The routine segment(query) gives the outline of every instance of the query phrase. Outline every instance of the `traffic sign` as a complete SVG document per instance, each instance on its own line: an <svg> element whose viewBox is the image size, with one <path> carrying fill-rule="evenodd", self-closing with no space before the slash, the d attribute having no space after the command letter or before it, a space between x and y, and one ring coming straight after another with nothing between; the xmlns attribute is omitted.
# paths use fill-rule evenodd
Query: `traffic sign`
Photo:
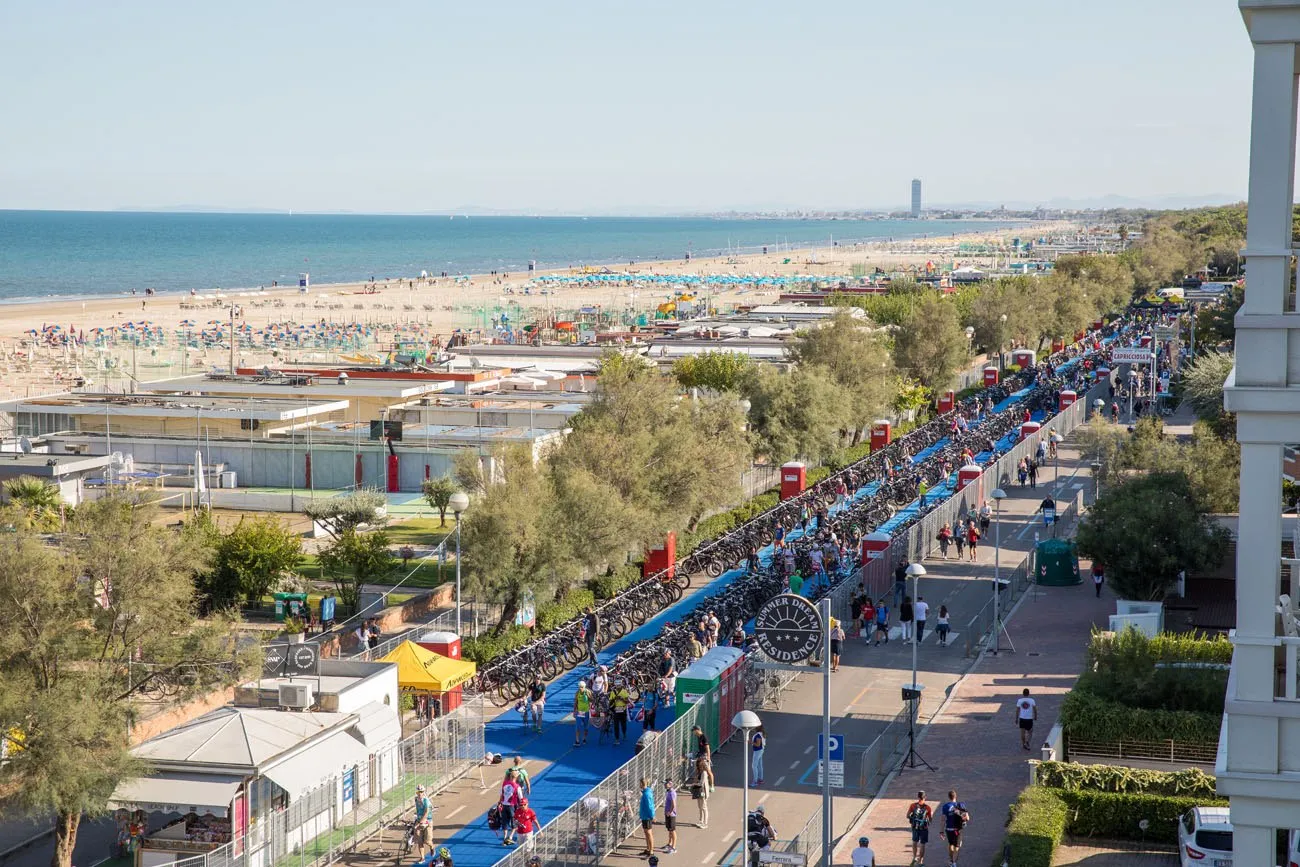
<svg viewBox="0 0 1300 867"><path fill-rule="evenodd" d="M761 651L772 660L781 663L796 663L804 661L815 653L822 643L823 629L821 616L814 605L804 597L788 593L775 596L762 606L755 619L755 639Z"/></svg>
<svg viewBox="0 0 1300 867"><path fill-rule="evenodd" d="M830 781L831 786L835 788L844 788L845 745L843 737L838 735L830 735L829 759ZM824 785L823 768L827 757L826 740L823 734L818 734L818 785Z"/></svg>
<svg viewBox="0 0 1300 867"><path fill-rule="evenodd" d="M1111 361L1115 364L1127 363L1134 364L1150 363L1153 357L1151 349L1142 347L1115 348L1111 354Z"/></svg>
<svg viewBox="0 0 1300 867"><path fill-rule="evenodd" d="M1156 340L1163 342L1176 339L1178 335L1178 329L1174 326L1158 326L1154 328L1154 335Z"/></svg>
<svg viewBox="0 0 1300 867"><path fill-rule="evenodd" d="M806 867L807 857L804 853L796 852L781 852L769 848L759 850L759 864L772 864L789 865L789 867Z"/></svg>

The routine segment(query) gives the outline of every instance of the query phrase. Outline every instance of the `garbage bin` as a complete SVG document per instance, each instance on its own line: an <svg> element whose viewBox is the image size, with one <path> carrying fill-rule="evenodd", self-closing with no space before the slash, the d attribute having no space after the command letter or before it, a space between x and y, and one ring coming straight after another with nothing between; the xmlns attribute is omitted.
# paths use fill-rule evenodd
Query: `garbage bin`
<svg viewBox="0 0 1300 867"><path fill-rule="evenodd" d="M1046 586L1068 586L1081 584L1083 580L1079 572L1077 549L1072 541L1061 539L1045 539L1036 545L1036 583Z"/></svg>

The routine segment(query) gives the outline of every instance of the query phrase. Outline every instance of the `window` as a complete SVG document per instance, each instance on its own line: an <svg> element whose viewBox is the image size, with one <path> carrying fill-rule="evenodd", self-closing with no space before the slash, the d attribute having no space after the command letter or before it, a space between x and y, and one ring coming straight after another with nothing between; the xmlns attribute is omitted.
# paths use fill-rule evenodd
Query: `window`
<svg viewBox="0 0 1300 867"><path fill-rule="evenodd" d="M1233 852L1233 831L1202 829L1196 832L1195 839L1196 846L1202 849L1223 852Z"/></svg>

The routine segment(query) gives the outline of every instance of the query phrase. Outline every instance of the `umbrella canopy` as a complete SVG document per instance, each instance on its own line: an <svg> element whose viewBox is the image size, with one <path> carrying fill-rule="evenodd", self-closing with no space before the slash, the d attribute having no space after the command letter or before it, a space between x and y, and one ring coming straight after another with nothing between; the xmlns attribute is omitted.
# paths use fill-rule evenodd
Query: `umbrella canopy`
<svg viewBox="0 0 1300 867"><path fill-rule="evenodd" d="M451 659L432 652L411 641L404 641L379 661L397 664L399 688L435 692L443 692L461 685L473 677L476 672L476 665L472 662Z"/></svg>

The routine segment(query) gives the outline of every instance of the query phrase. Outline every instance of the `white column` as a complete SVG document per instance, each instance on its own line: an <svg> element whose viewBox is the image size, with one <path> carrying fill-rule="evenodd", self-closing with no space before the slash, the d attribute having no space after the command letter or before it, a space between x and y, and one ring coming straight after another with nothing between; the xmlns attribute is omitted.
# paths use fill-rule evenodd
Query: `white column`
<svg viewBox="0 0 1300 867"><path fill-rule="evenodd" d="M1276 635L1274 610L1280 581L1282 445L1270 443L1241 443L1241 492L1236 553L1237 576L1236 583L1236 637L1245 640L1236 647L1236 699L1252 701L1273 701L1272 663L1274 651L1271 646L1247 643L1253 639L1271 639Z"/></svg>
<svg viewBox="0 0 1300 867"><path fill-rule="evenodd" d="M1237 822L1236 816L1232 816L1233 826L1233 863L1244 865L1271 865L1276 863L1276 834L1274 829L1242 825Z"/></svg>

